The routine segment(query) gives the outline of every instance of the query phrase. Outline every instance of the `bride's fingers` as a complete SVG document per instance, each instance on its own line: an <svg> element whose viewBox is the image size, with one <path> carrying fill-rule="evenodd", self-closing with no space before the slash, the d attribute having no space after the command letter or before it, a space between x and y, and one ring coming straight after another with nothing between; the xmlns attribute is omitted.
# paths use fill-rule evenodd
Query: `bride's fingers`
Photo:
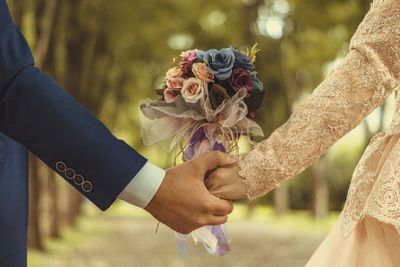
<svg viewBox="0 0 400 267"><path fill-rule="evenodd" d="M207 189L211 192L210 188L211 190L215 185L215 180L211 178L211 176L205 181L205 185Z"/></svg>
<svg viewBox="0 0 400 267"><path fill-rule="evenodd" d="M219 168L209 174L209 175L205 182L207 189L213 188L216 189L216 187L223 185L228 183L230 179L235 173L235 169L231 167L227 167L229 168Z"/></svg>
<svg viewBox="0 0 400 267"><path fill-rule="evenodd" d="M217 188L210 188L209 191L211 194L222 199L229 200L231 200L246 199L247 197L248 186L241 182L240 184L222 186Z"/></svg>

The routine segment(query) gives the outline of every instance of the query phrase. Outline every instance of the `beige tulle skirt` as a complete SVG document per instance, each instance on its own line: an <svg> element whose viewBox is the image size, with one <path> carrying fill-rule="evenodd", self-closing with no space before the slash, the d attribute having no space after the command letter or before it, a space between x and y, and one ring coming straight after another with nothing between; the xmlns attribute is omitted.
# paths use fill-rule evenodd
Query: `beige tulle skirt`
<svg viewBox="0 0 400 267"><path fill-rule="evenodd" d="M306 265L306 267L387 267L396 267L400 266L400 236L396 229L391 225L381 222L370 216L366 216L361 220L353 231L345 238L341 229L342 221L342 215L340 215L332 230L314 253Z"/></svg>

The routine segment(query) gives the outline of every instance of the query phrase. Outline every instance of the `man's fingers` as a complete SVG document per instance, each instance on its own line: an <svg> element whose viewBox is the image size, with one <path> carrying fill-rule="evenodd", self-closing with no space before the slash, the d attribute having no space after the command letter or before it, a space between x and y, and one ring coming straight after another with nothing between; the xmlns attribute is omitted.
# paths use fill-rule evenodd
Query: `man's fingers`
<svg viewBox="0 0 400 267"><path fill-rule="evenodd" d="M209 221L208 225L218 225L226 223L228 219L228 216L226 215L224 216L212 216Z"/></svg>
<svg viewBox="0 0 400 267"><path fill-rule="evenodd" d="M213 195L217 197L223 199L227 199L228 201L229 197L229 196L227 197L224 193L223 191L219 191L218 189L209 189L209 192Z"/></svg>
<svg viewBox="0 0 400 267"><path fill-rule="evenodd" d="M236 159L232 157L225 153L217 151L213 151L201 156L197 158L196 159L196 164L199 164L199 168L203 173L204 174L209 171L216 169L218 167L222 167L229 166L235 163L236 163Z"/></svg>
<svg viewBox="0 0 400 267"><path fill-rule="evenodd" d="M212 213L216 216L224 216L230 214L233 210L233 205L232 201L228 200L220 199L216 197L213 196L214 199L215 197L214 205Z"/></svg>

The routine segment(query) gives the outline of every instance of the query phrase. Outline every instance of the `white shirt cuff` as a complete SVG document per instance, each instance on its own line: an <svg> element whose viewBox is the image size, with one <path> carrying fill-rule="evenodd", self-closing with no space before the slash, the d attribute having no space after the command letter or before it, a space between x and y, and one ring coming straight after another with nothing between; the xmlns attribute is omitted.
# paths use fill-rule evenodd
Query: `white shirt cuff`
<svg viewBox="0 0 400 267"><path fill-rule="evenodd" d="M138 207L145 208L149 203L152 199L158 190L164 178L165 174L164 170L149 162L146 162L142 168L125 188L118 197L118 198L123 200Z"/></svg>

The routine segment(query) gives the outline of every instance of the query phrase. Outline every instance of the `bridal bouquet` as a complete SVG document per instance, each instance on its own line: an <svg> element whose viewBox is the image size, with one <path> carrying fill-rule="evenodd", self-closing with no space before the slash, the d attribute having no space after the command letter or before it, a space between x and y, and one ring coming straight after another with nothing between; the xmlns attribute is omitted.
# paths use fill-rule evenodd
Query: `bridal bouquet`
<svg viewBox="0 0 400 267"><path fill-rule="evenodd" d="M219 50L213 49L207 51L193 50L182 52L179 60L174 59L175 66L167 71L164 84L161 89L155 90L163 98L158 101L145 100L141 107L141 111L148 120L144 121L142 125L142 134L145 145L149 145L156 142L167 141L169 150L175 149L175 162L180 155L186 161L211 151L217 150L228 153L238 153L238 141L241 136L248 137L249 142L252 136L263 136L262 129L249 117L254 117L254 113L262 104L264 93L263 86L253 70L257 51L256 44L253 48L244 52L232 47ZM210 253L224 255L230 251L229 243L230 239L224 225L203 227L190 234L196 243L201 242ZM178 256L187 254L187 236L175 232Z"/></svg>

